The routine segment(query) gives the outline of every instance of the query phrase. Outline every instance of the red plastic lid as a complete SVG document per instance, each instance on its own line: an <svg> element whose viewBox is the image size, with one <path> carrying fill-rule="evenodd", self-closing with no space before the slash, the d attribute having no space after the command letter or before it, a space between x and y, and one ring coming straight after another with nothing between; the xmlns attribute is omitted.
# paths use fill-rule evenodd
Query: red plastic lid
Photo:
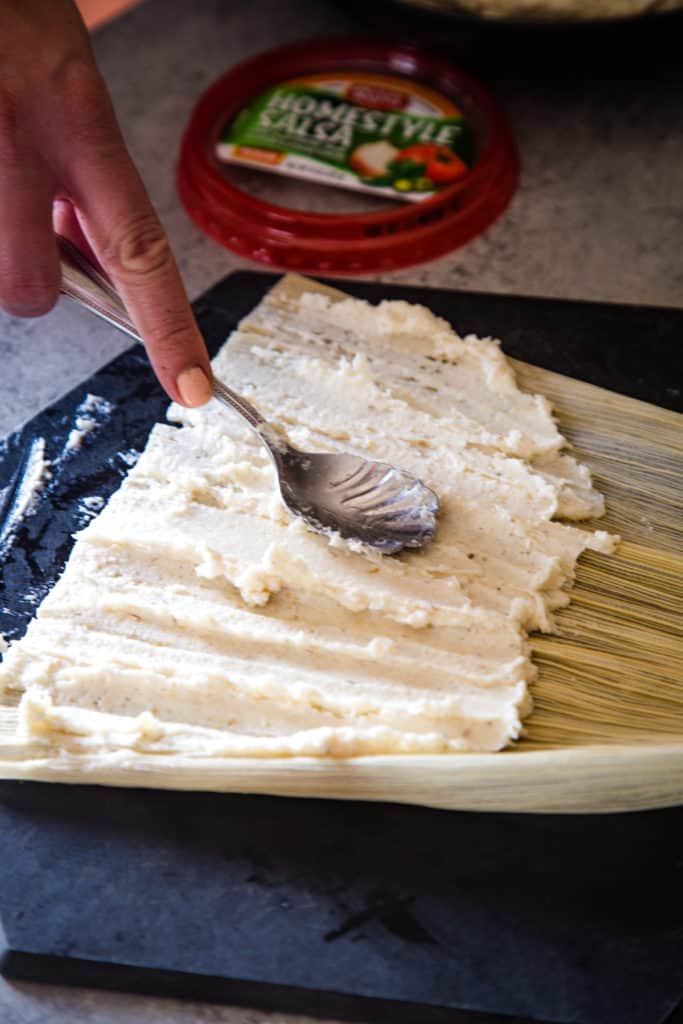
<svg viewBox="0 0 683 1024"><path fill-rule="evenodd" d="M486 91L461 70L414 47L353 38L304 42L276 49L238 65L215 82L199 100L182 140L177 176L178 194L196 225L221 244L247 258L282 269L336 275L352 275L387 271L427 261L457 248L487 228L505 208L514 193L518 178L518 161L514 144L506 123ZM329 70L387 73L430 87L453 101L464 114L473 132L475 152L472 168L458 182L419 202L363 213L328 214L312 213L266 202L236 185L215 154L216 143L227 122L231 121L251 99L282 81Z"/></svg>

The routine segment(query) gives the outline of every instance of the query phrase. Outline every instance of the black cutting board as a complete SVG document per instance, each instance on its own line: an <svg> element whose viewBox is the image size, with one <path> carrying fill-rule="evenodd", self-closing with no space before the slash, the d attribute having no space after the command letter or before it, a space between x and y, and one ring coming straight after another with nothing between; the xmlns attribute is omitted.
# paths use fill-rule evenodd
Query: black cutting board
<svg viewBox="0 0 683 1024"><path fill-rule="evenodd" d="M556 1021L574 1024L651 1024L672 1019L683 991L683 814L680 808L621 815L517 815L444 812L396 805L4 782L0 784L0 912L4 934L3 971L9 976L215 999L374 1022ZM10 527L0 549L0 633L17 638L63 566L75 531L91 514L83 498L110 495L167 405L140 350L131 349L11 437L0 451L0 486ZM344 289L366 298L397 297L423 302L465 332L499 335L508 354L671 408L681 409L683 311L474 294L345 282ZM194 306L212 353L273 280L269 275L241 271L215 286ZM29 519L12 529L11 508L26 451L42 436L55 470ZM88 393L106 398L113 408L78 450L64 454L77 409Z"/></svg>

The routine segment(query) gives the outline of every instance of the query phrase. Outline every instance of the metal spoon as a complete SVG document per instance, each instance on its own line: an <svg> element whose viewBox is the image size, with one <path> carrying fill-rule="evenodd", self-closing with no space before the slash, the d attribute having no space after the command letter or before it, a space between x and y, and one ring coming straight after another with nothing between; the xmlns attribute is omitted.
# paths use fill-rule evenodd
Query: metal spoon
<svg viewBox="0 0 683 1024"><path fill-rule="evenodd" d="M240 414L264 443L275 465L282 500L290 512L302 518L311 529L325 534L338 533L344 538L359 541L386 554L393 554L404 548L419 548L434 537L439 503L435 493L410 474L390 464L345 454L303 452L292 446L282 428L266 421L250 403L223 383L213 379L214 396ZM138 341L142 341L111 281L67 239L58 236L62 271L61 292Z"/></svg>

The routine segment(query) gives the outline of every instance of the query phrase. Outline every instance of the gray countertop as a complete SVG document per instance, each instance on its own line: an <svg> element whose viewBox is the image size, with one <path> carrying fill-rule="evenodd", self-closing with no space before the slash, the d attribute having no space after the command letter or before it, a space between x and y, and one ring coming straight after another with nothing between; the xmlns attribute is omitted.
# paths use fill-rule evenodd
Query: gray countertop
<svg viewBox="0 0 683 1024"><path fill-rule="evenodd" d="M536 76L505 71L485 76L507 114L520 148L523 167L521 186L509 209L483 236L443 259L380 278L399 282L489 291L683 307L683 76L677 74L597 75L587 86L577 57L577 75L548 86ZM189 5L185 0L151 0L98 32L94 42L98 60L111 91L129 146L170 235L191 297L234 269L252 266L202 235L187 218L175 194L174 167L180 135L198 94L225 68L268 47L307 36L337 34L359 28L340 7L326 0L228 0ZM0 313L0 362L3 384L0 411L0 436L7 433L127 347L126 339L64 302L51 313L34 321L19 321ZM0 982L0 1018L10 1024L162 1024L190 1021L227 1024L294 1024L303 1018L121 995Z"/></svg>

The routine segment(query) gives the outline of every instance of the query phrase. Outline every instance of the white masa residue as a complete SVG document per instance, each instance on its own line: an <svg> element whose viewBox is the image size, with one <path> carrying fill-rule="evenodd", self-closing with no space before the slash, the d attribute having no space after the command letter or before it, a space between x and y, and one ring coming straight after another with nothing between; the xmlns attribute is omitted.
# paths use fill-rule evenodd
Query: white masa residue
<svg viewBox="0 0 683 1024"><path fill-rule="evenodd" d="M24 458L20 477L15 484L8 482L6 488L0 492L0 500L4 501L10 487L16 487L0 522L0 558L5 553L12 537L22 522L35 513L40 495L47 481L51 480L51 466L45 455L46 446L44 437L37 437L31 440L29 449Z"/></svg>
<svg viewBox="0 0 683 1024"><path fill-rule="evenodd" d="M293 443L315 450L340 451L384 459L419 477L439 495L442 511L435 541L424 550L389 559L310 532L284 512L268 455L242 422L214 402L194 411L172 405L169 417L182 428L157 424L141 457L103 511L80 533L66 570L22 640L13 645L0 671L3 685L23 691L20 725L27 738L86 760L127 751L221 757L350 756L386 753L448 753L498 750L519 736L535 672L526 636L530 630L553 631L555 610L567 604L577 559L586 548L609 552L615 539L567 522L600 516L604 506L587 469L572 458L544 397L522 393L496 341L460 336L428 310L402 302L368 303L298 291L286 278L242 324L214 361L217 375L253 400L266 416L285 424Z"/></svg>
<svg viewBox="0 0 683 1024"><path fill-rule="evenodd" d="M73 427L68 436L64 449L65 454L79 450L87 436L92 433L108 419L114 407L109 401L100 396L88 394L82 401L77 408Z"/></svg>
<svg viewBox="0 0 683 1024"><path fill-rule="evenodd" d="M136 464L140 457L141 453L137 450L133 448L131 448L118 452L118 457L127 467L131 468Z"/></svg>

